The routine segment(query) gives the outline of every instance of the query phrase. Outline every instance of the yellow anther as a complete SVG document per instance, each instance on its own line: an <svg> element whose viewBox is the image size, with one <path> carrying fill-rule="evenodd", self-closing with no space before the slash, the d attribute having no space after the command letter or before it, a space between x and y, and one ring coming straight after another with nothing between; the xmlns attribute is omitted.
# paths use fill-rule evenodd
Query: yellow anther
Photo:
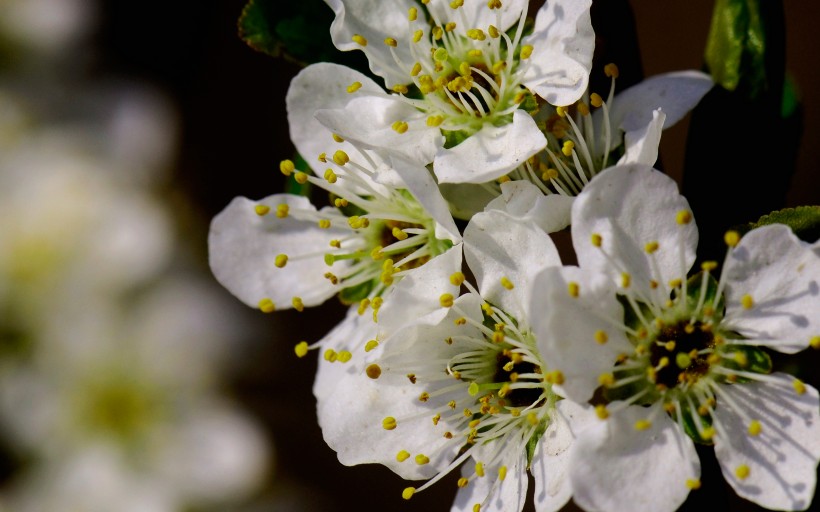
<svg viewBox="0 0 820 512"><path fill-rule="evenodd" d="M274 302L269 298L262 298L258 303L258 308L264 313L270 313L274 312L276 308Z"/></svg>
<svg viewBox="0 0 820 512"><path fill-rule="evenodd" d="M411 76L416 76L421 72L422 68L421 64L417 61L413 66L411 70Z"/></svg>
<svg viewBox="0 0 820 512"><path fill-rule="evenodd" d="M432 35L434 40L440 40L443 36L444 31L442 27L437 26L432 29ZM442 48L438 48L433 55L435 60L442 61L447 59L442 59L436 58L436 54L439 54L439 50L444 50L445 56L447 51Z"/></svg>
<svg viewBox="0 0 820 512"><path fill-rule="evenodd" d="M426 456L423 454L418 454L415 456L415 460L416 464L420 465L424 465L430 463L430 459Z"/></svg>
<svg viewBox="0 0 820 512"><path fill-rule="evenodd" d="M591 242L593 246L597 247L601 247L602 243L602 237L600 234L594 233L591 236Z"/></svg>
<svg viewBox="0 0 820 512"><path fill-rule="evenodd" d="M682 210L676 213L676 222L680 225L684 225L689 224L692 220L692 215L691 211L687 210Z"/></svg>
<svg viewBox="0 0 820 512"><path fill-rule="evenodd" d="M432 421L434 425L437 425L440 420L441 416L438 412L436 415L432 417Z"/></svg>
<svg viewBox="0 0 820 512"><path fill-rule="evenodd" d="M386 430L392 430L396 428L397 426L397 422L395 418L393 417L385 417L382 422L382 427Z"/></svg>
<svg viewBox="0 0 820 512"><path fill-rule="evenodd" d="M599 344L603 344L607 343L608 339L608 336L606 332L602 330L597 330L594 335L594 337L595 341Z"/></svg>
<svg viewBox="0 0 820 512"><path fill-rule="evenodd" d="M749 425L748 430L749 435L754 436L758 436L761 432L762 428L761 423L757 420L752 420Z"/></svg>
<svg viewBox="0 0 820 512"><path fill-rule="evenodd" d="M457 482L457 486L460 488L464 488L465 487L469 484L469 482L468 478L464 477L460 477Z"/></svg>
<svg viewBox="0 0 820 512"><path fill-rule="evenodd" d="M307 341L302 341L294 346L294 351L297 357L302 358L307 355L309 349Z"/></svg>
<svg viewBox="0 0 820 512"><path fill-rule="evenodd" d="M506 67L507 66L506 61L498 61L493 64L492 69L493 73L497 75L501 73Z"/></svg>
<svg viewBox="0 0 820 512"><path fill-rule="evenodd" d="M254 208L255 213L260 216L264 216L270 212L270 207L266 205L256 205Z"/></svg>
<svg viewBox="0 0 820 512"><path fill-rule="evenodd" d="M557 179L559 176L559 174L557 170L553 168L547 168L542 174L542 180L545 180L544 181Z"/></svg>
<svg viewBox="0 0 820 512"><path fill-rule="evenodd" d="M366 310L370 305L370 300L366 298L360 301L359 305L357 310L359 315L363 315Z"/></svg>
<svg viewBox="0 0 820 512"><path fill-rule="evenodd" d="M320 219L318 223L318 227L322 229L329 229L331 226L331 221L328 219Z"/></svg>
<svg viewBox="0 0 820 512"><path fill-rule="evenodd" d="M659 243L656 241L650 241L652 242L648 242L645 246L644 249L646 253L651 254L657 251L659 247Z"/></svg>
<svg viewBox="0 0 820 512"><path fill-rule="evenodd" d="M408 11L408 17L409 21L415 21L417 20L418 12L417 8L413 7L410 7Z"/></svg>
<svg viewBox="0 0 820 512"><path fill-rule="evenodd" d="M676 342L674 341L669 341L664 344L665 349L670 352L674 351L674 350L676 346Z"/></svg>
<svg viewBox="0 0 820 512"><path fill-rule="evenodd" d="M421 39L423 36L423 31L421 30L415 30L413 34L412 39L414 43L418 43Z"/></svg>
<svg viewBox="0 0 820 512"><path fill-rule="evenodd" d="M465 280L465 275L461 272L456 272L450 275L450 281L454 286L461 286Z"/></svg>
<svg viewBox="0 0 820 512"><path fill-rule="evenodd" d="M509 175L504 175L496 179L496 182L500 184L505 183L511 181L511 179Z"/></svg>
<svg viewBox="0 0 820 512"><path fill-rule="evenodd" d="M409 235L405 232L397 227L394 227L391 232L394 238L395 238L400 241L407 239Z"/></svg>
<svg viewBox="0 0 820 512"><path fill-rule="evenodd" d="M324 352L323 357L326 361L331 362L331 363L336 361L338 357L338 355L335 351L335 350L329 348Z"/></svg>
<svg viewBox="0 0 820 512"><path fill-rule="evenodd" d="M610 373L604 373L599 376L598 381L600 385L607 387L614 385L615 381L614 374Z"/></svg>
<svg viewBox="0 0 820 512"><path fill-rule="evenodd" d="M665 357L660 358L657 367L659 370L669 366L670 361L668 357L664 356Z"/></svg>
<svg viewBox="0 0 820 512"><path fill-rule="evenodd" d="M346 89L348 93L353 93L359 90L362 86L361 82L356 81L349 85Z"/></svg>
<svg viewBox="0 0 820 512"><path fill-rule="evenodd" d="M482 50L478 49L472 49L467 52L468 57L475 58L481 58L483 54Z"/></svg>
<svg viewBox="0 0 820 512"><path fill-rule="evenodd" d="M413 487L407 487L402 491L402 495L403 499L408 500L410 500L414 494L416 489Z"/></svg>
<svg viewBox="0 0 820 512"><path fill-rule="evenodd" d="M514 288L514 284L505 276L500 279L501 284L504 288L508 290L512 290Z"/></svg>
<svg viewBox="0 0 820 512"><path fill-rule="evenodd" d="M581 101L579 101L577 105L578 112L583 116L586 116L590 114L590 110L588 105L585 103Z"/></svg>
<svg viewBox="0 0 820 512"><path fill-rule="evenodd" d="M427 118L426 122L429 127L437 127L441 125L444 121L444 117L443 117L439 115L434 115L436 116L431 116Z"/></svg>
<svg viewBox="0 0 820 512"><path fill-rule="evenodd" d="M700 488L701 486L701 481L698 479L687 479L686 482L686 486L691 490L696 490Z"/></svg>
<svg viewBox="0 0 820 512"><path fill-rule="evenodd" d="M403 462L409 458L411 454L405 450L402 450L398 452L396 456L396 460L399 462Z"/></svg>
<svg viewBox="0 0 820 512"><path fill-rule="evenodd" d="M277 268L281 268L285 267L288 261L288 256L285 254L278 254L275 258L274 263Z"/></svg>
<svg viewBox="0 0 820 512"><path fill-rule="evenodd" d="M372 379L378 379L381 374L381 367L377 364L374 363L367 366L365 372L368 377Z"/></svg>
<svg viewBox="0 0 820 512"><path fill-rule="evenodd" d="M481 29L473 28L468 30L466 35L471 39L475 40L482 41L486 39L486 34Z"/></svg>
<svg viewBox="0 0 820 512"><path fill-rule="evenodd" d="M477 462L475 466L475 472L477 476L481 477L485 476L484 466L482 462Z"/></svg>
<svg viewBox="0 0 820 512"><path fill-rule="evenodd" d="M488 28L488 32L491 37L493 38L497 38L501 35L500 34L499 30L494 25L490 25Z"/></svg>
<svg viewBox="0 0 820 512"><path fill-rule="evenodd" d="M528 59L532 54L533 50L533 46L529 45L524 45L521 49L520 53L520 57L523 61L524 60Z"/></svg>
<svg viewBox="0 0 820 512"><path fill-rule="evenodd" d="M595 406L595 412L598 418L602 420L606 419L609 417L609 413L605 405L601 404Z"/></svg>
<svg viewBox="0 0 820 512"><path fill-rule="evenodd" d="M725 232L724 239L726 245L733 248L736 247L740 240L740 235L737 231L732 230Z"/></svg>
<svg viewBox="0 0 820 512"><path fill-rule="evenodd" d="M621 287L624 288L629 288L631 284L631 274L625 272L621 274Z"/></svg>
<svg viewBox="0 0 820 512"><path fill-rule="evenodd" d="M601 96L597 93L592 93L590 96L590 102L592 106L597 108L602 106L603 104L603 100Z"/></svg>
<svg viewBox="0 0 820 512"><path fill-rule="evenodd" d="M488 4L488 8L493 9L500 9L502 6L501 0L489 0L487 6Z"/></svg>
<svg viewBox="0 0 820 512"><path fill-rule="evenodd" d="M304 310L304 306L303 302L301 298L295 295L292 299L292 304L293 308L297 310L298 312L302 312Z"/></svg>
<svg viewBox="0 0 820 512"><path fill-rule="evenodd" d="M748 294L744 294L741 298L741 304L744 309L750 309L754 306L754 302L752 297Z"/></svg>
<svg viewBox="0 0 820 512"><path fill-rule="evenodd" d="M713 438L715 436L716 432L714 428L715 427L706 427L701 434L701 437L705 440L709 440Z"/></svg>
<svg viewBox="0 0 820 512"><path fill-rule="evenodd" d="M738 479L742 480L746 479L749 475L750 473L750 469L747 465L743 464L735 468L735 475Z"/></svg>
<svg viewBox="0 0 820 512"><path fill-rule="evenodd" d="M636 421L634 426L636 430L642 431L644 430L648 430L652 425L650 421L646 419L643 419Z"/></svg>
<svg viewBox="0 0 820 512"><path fill-rule="evenodd" d="M459 317L454 320L455 325L459 325L459 326L467 324L466 323L466 318L462 317Z"/></svg>
<svg viewBox="0 0 820 512"><path fill-rule="evenodd" d="M400 134L404 134L408 131L409 127L408 123L404 121L398 120L393 123L391 127L395 131Z"/></svg>
<svg viewBox="0 0 820 512"><path fill-rule="evenodd" d="M499 469L498 473L499 477L499 480L503 481L506 477L507 471L507 467L505 466L501 466Z"/></svg>
<svg viewBox="0 0 820 512"><path fill-rule="evenodd" d="M359 34L355 34L352 36L352 40L363 47L367 46L367 39Z"/></svg>
<svg viewBox="0 0 820 512"><path fill-rule="evenodd" d="M454 298L452 294L448 293L445 293L440 296L440 303L441 307L448 308L453 306L453 304Z"/></svg>
<svg viewBox="0 0 820 512"><path fill-rule="evenodd" d="M555 371L549 372L545 375L544 380L552 384L561 385L564 383L565 379L563 373L559 370L553 370Z"/></svg>
<svg viewBox="0 0 820 512"><path fill-rule="evenodd" d="M318 155L317 160L322 163L327 163L327 157L326 153L323 152Z"/></svg>
<svg viewBox="0 0 820 512"><path fill-rule="evenodd" d="M298 171L294 174L294 178L296 182L300 184L304 184L308 182L308 176L305 172Z"/></svg>
<svg viewBox="0 0 820 512"><path fill-rule="evenodd" d="M556 107L556 112L559 117L565 117L567 114L567 108L563 106L560 106Z"/></svg>
<svg viewBox="0 0 820 512"><path fill-rule="evenodd" d="M657 289L659 284L656 280L650 280L650 288L653 289Z"/></svg>
<svg viewBox="0 0 820 512"><path fill-rule="evenodd" d="M678 352L675 357L676 364L679 369L684 370L688 368L692 363L692 358L687 354L682 352Z"/></svg>
<svg viewBox="0 0 820 512"><path fill-rule="evenodd" d="M675 403L671 402L665 402L663 405L664 410L669 414L672 414L676 412L676 408Z"/></svg>
<svg viewBox="0 0 820 512"><path fill-rule="evenodd" d="M391 37L388 37L384 39L384 43L388 46L393 47L397 47L397 40Z"/></svg>
<svg viewBox="0 0 820 512"><path fill-rule="evenodd" d="M608 63L610 64L605 65L604 70L606 76L612 78L618 78L619 74L619 70L616 64L612 63Z"/></svg>
<svg viewBox="0 0 820 512"><path fill-rule="evenodd" d="M333 140L338 143L340 143L344 142L344 139L339 135L335 133L333 133L332 136Z"/></svg>
<svg viewBox="0 0 820 512"><path fill-rule="evenodd" d="M463 6L464 1L462 0L454 0L450 3L450 7L454 9L458 9L459 7Z"/></svg>
<svg viewBox="0 0 820 512"><path fill-rule="evenodd" d="M471 75L471 71L470 64L467 62L462 62L459 66L459 73L463 76L467 76Z"/></svg>
<svg viewBox="0 0 820 512"><path fill-rule="evenodd" d="M349 203L346 199L342 198L335 198L334 201L334 206L338 208L342 208L346 207L350 204Z"/></svg>
<svg viewBox="0 0 820 512"><path fill-rule="evenodd" d="M290 160L286 159L281 161L279 167L281 172L286 176L290 176L294 172L295 168L294 163Z"/></svg>
<svg viewBox="0 0 820 512"><path fill-rule="evenodd" d="M503 343L505 339L505 335L503 331L496 331L492 334L492 338L491 336L493 342L498 344Z"/></svg>
<svg viewBox="0 0 820 512"><path fill-rule="evenodd" d="M376 348L379 344L377 340L373 339L375 340L369 340L365 345L365 349L364 347L365 352L369 352ZM380 370L379 368L379 372L380 374Z"/></svg>
<svg viewBox="0 0 820 512"><path fill-rule="evenodd" d="M680 287L682 284L682 280L679 278L675 278L677 279L670 280L668 284L669 284L670 288L674 289Z"/></svg>
<svg viewBox="0 0 820 512"><path fill-rule="evenodd" d="M701 264L701 268L703 271L710 272L714 270L718 267L718 263L714 261L705 261Z"/></svg>
<svg viewBox="0 0 820 512"><path fill-rule="evenodd" d="M450 32L454 31L457 25L455 24L457 23L450 21L452 22L447 22L444 27L445 32Z"/></svg>
<svg viewBox="0 0 820 512"><path fill-rule="evenodd" d="M341 150L337 150L333 156L333 160L338 166L343 166L349 162L349 157L345 151Z"/></svg>
<svg viewBox="0 0 820 512"><path fill-rule="evenodd" d="M393 91L399 94L407 94L409 91L408 87L402 84L396 84L390 89Z"/></svg>
<svg viewBox="0 0 820 512"><path fill-rule="evenodd" d="M352 356L351 352L344 350L337 353L337 360L341 363L345 363L351 360Z"/></svg>
<svg viewBox="0 0 820 512"><path fill-rule="evenodd" d="M793 387L795 391L798 395L804 395L807 389L806 386L801 380L797 379L795 379L792 383Z"/></svg>
<svg viewBox="0 0 820 512"><path fill-rule="evenodd" d="M737 352L733 354L733 358L736 363L742 368L748 366L749 363L748 358L746 354L742 352Z"/></svg>
<svg viewBox="0 0 820 512"><path fill-rule="evenodd" d="M568 157L572 156L573 151L575 146L575 144L572 140L568 140L563 143L562 148L561 150L564 155Z"/></svg>
<svg viewBox="0 0 820 512"><path fill-rule="evenodd" d="M334 173L332 169L328 168L325 172L324 175L324 179L330 183L332 184L337 182L337 175Z"/></svg>
<svg viewBox="0 0 820 512"><path fill-rule="evenodd" d="M580 288L578 283L574 282L569 282L568 285L568 292L571 297L576 298L579 296Z"/></svg>
<svg viewBox="0 0 820 512"><path fill-rule="evenodd" d="M820 336L814 336L810 339L809 344L810 346L815 349L820 349Z"/></svg>

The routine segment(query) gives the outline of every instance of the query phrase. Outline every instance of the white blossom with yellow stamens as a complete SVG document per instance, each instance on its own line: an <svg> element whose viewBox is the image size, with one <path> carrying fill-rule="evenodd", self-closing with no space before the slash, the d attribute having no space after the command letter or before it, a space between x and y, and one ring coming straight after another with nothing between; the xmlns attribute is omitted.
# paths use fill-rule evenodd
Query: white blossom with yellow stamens
<svg viewBox="0 0 820 512"><path fill-rule="evenodd" d="M594 41L589 13L590 1L553 0L540 8L531 32L526 23L528 2L521 0L476 0L456 1L432 0L419 4L413 0L374 1L370 0L326 0L337 16L330 30L335 45L342 50L361 49L368 57L372 72L384 78L389 94L362 75L341 90L351 94L345 107L319 110L316 118L343 138L373 147L381 147L424 166L432 162L439 182L485 182L509 172L544 147L547 141L528 112L535 109L534 94L554 104L568 105L580 98L587 85Z"/></svg>
<svg viewBox="0 0 820 512"><path fill-rule="evenodd" d="M791 354L816 343L820 332L820 257L783 225L756 228L742 237L732 230L725 236L729 249L718 281L711 276L718 263L703 262L700 274L689 278L688 272L695 259L697 231L690 208L671 179L647 166L633 164L606 169L588 184L572 206L572 239L580 266L545 270L537 277L529 309L540 351L565 377L564 390L571 399L587 402L599 388L609 403L595 406L602 421L581 432L570 457L570 474L577 504L588 510L675 510L700 483L700 466L693 442L713 445L725 478L740 496L772 509L802 510L808 507L814 494L820 449L820 403L818 391L786 373L772 373L771 359L759 346Z"/></svg>
<svg viewBox="0 0 820 512"><path fill-rule="evenodd" d="M464 230L464 254L477 281L477 289L459 272L437 278L457 287L466 286L469 292L457 297L458 292L441 294L428 314L420 317L400 307L380 312L380 322L399 326L380 342L375 340L365 345L364 370L343 372L340 364L323 376L322 366L317 377L318 417L325 438L345 465L380 462L407 479L429 479L422 486L406 488L402 494L408 500L460 466L462 476L457 482L459 490L452 511L520 511L526 498L528 468L536 481L536 509L543 512L561 509L573 493L565 472L571 443L584 424L595 420L594 410L562 399L559 393L562 377L542 359L523 307L530 292L534 275L546 267L561 264L556 249L547 235L534 223L518 223L501 211L478 214ZM433 270L427 265L413 274L415 279Z"/></svg>

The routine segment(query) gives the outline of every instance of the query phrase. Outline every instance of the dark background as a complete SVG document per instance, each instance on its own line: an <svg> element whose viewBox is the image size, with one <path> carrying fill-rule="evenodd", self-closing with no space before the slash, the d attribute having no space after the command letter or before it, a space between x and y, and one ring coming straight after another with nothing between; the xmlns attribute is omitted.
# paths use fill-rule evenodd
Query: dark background
<svg viewBox="0 0 820 512"><path fill-rule="evenodd" d="M236 22L245 0L111 0L103 4L100 28L94 39L99 53L89 71L90 77L110 76L144 80L160 88L175 101L180 118L181 142L169 195L186 194L198 208L186 222L186 232L201 248L201 266L206 267L207 221L237 195L259 198L282 190L283 178L278 171L278 161L292 156L293 148L288 138L284 98L290 79L300 67L253 51L237 37ZM374 511L379 510L448 510L456 487L452 477L404 503L399 494L406 484L383 466L344 468L323 441L315 419L315 401L310 391L316 363L308 358L300 360L293 356L292 346L300 340L316 341L344 314L339 306L332 304L299 314L291 311L259 316L270 334L243 357L246 362L233 378L233 392L267 425L277 452L276 467L261 498L276 496L279 504L262 510ZM820 99L811 93L820 89L820 35L816 27L820 3L786 1L787 51L786 64L804 94L804 130L797 170L787 197L787 205L820 204L817 175L820 168ZM712 6L712 0L631 0L644 75L700 67ZM704 451L704 487L693 494L686 508L694 509L709 502L714 509L752 510L726 490L718 469L710 464L711 451ZM688 121L683 122L664 133L661 152L664 170L681 182ZM749 141L748 151L778 151L778 134L761 124L759 137ZM730 131L737 120L728 117L721 120ZM726 204L715 205L717 211L732 205L728 190ZM595 0L598 5L622 3Z"/></svg>

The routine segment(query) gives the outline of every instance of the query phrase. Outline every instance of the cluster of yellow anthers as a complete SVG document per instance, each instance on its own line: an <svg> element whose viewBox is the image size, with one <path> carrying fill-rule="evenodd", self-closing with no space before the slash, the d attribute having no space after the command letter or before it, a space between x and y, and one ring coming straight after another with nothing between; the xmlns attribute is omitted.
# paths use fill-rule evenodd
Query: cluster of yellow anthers
<svg viewBox="0 0 820 512"><path fill-rule="evenodd" d="M292 176L299 185L309 183L330 193L334 209L298 209L284 203L272 207L261 203L255 206L256 214L262 216L273 214L279 219L292 218L303 221L315 222L320 229L334 229L340 231L341 237L330 240L328 249L324 253L324 262L334 270L324 272L324 277L341 290L369 284L368 305L373 305L374 316L378 310L375 299L405 270L414 268L447 249L448 243L435 238L435 223L420 204L406 191L378 184L373 181L376 164L369 160L362 162L352 161L345 151L338 150L330 157L323 153L317 159L327 166L322 179L297 169L291 159L280 162L280 171L287 176ZM288 263L297 259L316 257L313 253L298 254L299 247L293 247L297 254L277 254L273 262L277 268L285 270ZM277 308L270 298L263 298L258 305L259 309L268 314ZM298 311L305 309L301 297L293 297L292 305ZM358 214L348 213L355 209ZM367 159L367 152L361 154Z"/></svg>
<svg viewBox="0 0 820 512"><path fill-rule="evenodd" d="M532 182L545 194L555 193L567 196L576 196L593 176L605 168L615 163L616 158L611 158L610 153L621 145L622 140L615 140L616 134L611 133L610 110L615 99L615 82L619 75L618 67L613 63L604 66L604 72L611 82L607 100L597 93L586 94L573 105L554 107L554 112L539 125L546 136L548 143L544 150L528 159L520 166L498 180L498 184L512 180L524 180ZM597 123L593 120L591 108L601 109L601 120Z"/></svg>
<svg viewBox="0 0 820 512"><path fill-rule="evenodd" d="M392 85L391 89L402 99L427 115L427 125L449 131L477 132L486 123L497 123L513 113L530 93L521 83L526 67L525 63L532 53L532 46L520 44L527 12L526 7L511 36L491 24L486 27L469 27L463 15L460 22L437 20L433 10L427 11L427 17L414 6L408 11L409 41L400 41L393 37L387 37L383 42L390 48L397 69L408 77L406 82ZM394 49L400 44L408 46L415 62L405 62ZM407 131L409 125L405 120L397 120L392 128L401 134ZM487 9L499 12L502 6L500 0L492 0L487 3ZM364 48L369 44L365 37L356 33L351 39ZM409 96L409 86L414 86L423 95L420 100ZM463 0L450 2L450 8L460 12ZM350 84L347 90L352 93L360 89L361 83Z"/></svg>
<svg viewBox="0 0 820 512"><path fill-rule="evenodd" d="M634 347L632 353L621 354L612 370L599 376L599 382L607 395L621 400L616 406L596 405L596 413L602 420L634 403L642 405L661 403L661 408L650 408L649 416L636 421L634 428L642 431L651 428L654 415L663 410L694 438L708 444L716 437L729 435L713 415L719 398L722 407L735 409L746 422L748 436L759 436L762 430L761 420L747 416L726 393L722 386L740 381L780 383L770 375L771 362L766 354L754 347L747 346L731 329L732 319L730 314L723 315L725 272L717 283L709 276L719 266L715 261L702 262L699 287L690 290L686 277L688 269L682 268L680 276L668 283L668 290L656 280L650 281L648 291L635 288L630 273L622 272L619 294L632 310L626 314L636 319L634 324L621 319L605 317L606 322L627 335ZM733 230L725 234L728 259L741 236ZM684 226L692 221L691 211L683 210L676 214L677 225ZM590 242L608 258L603 237L593 233ZM649 241L643 248L650 260L660 248L658 241ZM755 308L754 298L746 294L738 299L742 310ZM602 329L595 332L595 341L601 346L608 342L611 334ZM578 283L570 281L567 293L574 298L580 297L582 292ZM750 469L746 464L736 467L735 474L741 480L748 477ZM795 378L793 382L794 391L800 396L806 392L805 384ZM693 489L701 485L696 480L686 483ZM658 263L652 260L652 267L657 273Z"/></svg>
<svg viewBox="0 0 820 512"><path fill-rule="evenodd" d="M416 493L429 487L470 458L476 460L473 473L459 478L457 485L463 488L476 478L486 478L485 468L497 468L498 482L505 480L508 462L527 451L528 444L548 427L558 397L552 390L552 384L563 384L563 375L556 371L548 371L538 352L533 335L522 319L511 318L507 313L485 301L481 302L482 315L478 317L462 309L451 293L440 296L440 305L455 312L455 333L445 326L449 334L443 337L440 349L448 355L443 359L435 355L435 347L419 350L417 359L409 358L405 350L398 361L392 360L388 349L382 360L394 373L405 374L412 384L419 387L418 401L425 404L424 413L432 418L429 426L447 441L433 453L419 453L414 455L403 449L396 454L396 461L411 460L420 465L428 464L439 455L460 447L459 456L419 488L409 487L403 491L403 497L408 500ZM412 418L387 416L382 421L382 429L392 430ZM452 285L466 285L470 294L479 295L460 271L449 277ZM382 368L375 362L366 369L367 376L376 379L381 376ZM513 290L514 284L504 276L500 281L505 290ZM441 364L429 364L429 359L442 360Z"/></svg>

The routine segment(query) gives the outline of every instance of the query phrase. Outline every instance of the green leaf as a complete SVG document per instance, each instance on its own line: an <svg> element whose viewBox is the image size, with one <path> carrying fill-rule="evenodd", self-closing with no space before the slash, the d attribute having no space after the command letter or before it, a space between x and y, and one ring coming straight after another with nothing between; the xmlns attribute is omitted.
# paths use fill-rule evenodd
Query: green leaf
<svg viewBox="0 0 820 512"><path fill-rule="evenodd" d="M238 29L239 37L255 50L274 56L280 56L282 50L281 43L275 36L273 24L275 23L275 6L273 2L264 0L250 0L243 9L238 22Z"/></svg>
<svg viewBox="0 0 820 512"><path fill-rule="evenodd" d="M716 0L705 52L706 63L716 83L733 92L743 80L755 96L766 87L766 60L765 56L767 36L758 0Z"/></svg>
<svg viewBox="0 0 820 512"><path fill-rule="evenodd" d="M779 210L763 216L755 222L748 224L746 231L759 227L772 224L784 224L790 227L795 234L802 240L807 242L812 243L820 239L820 205L814 205L812 206L803 206Z"/></svg>

